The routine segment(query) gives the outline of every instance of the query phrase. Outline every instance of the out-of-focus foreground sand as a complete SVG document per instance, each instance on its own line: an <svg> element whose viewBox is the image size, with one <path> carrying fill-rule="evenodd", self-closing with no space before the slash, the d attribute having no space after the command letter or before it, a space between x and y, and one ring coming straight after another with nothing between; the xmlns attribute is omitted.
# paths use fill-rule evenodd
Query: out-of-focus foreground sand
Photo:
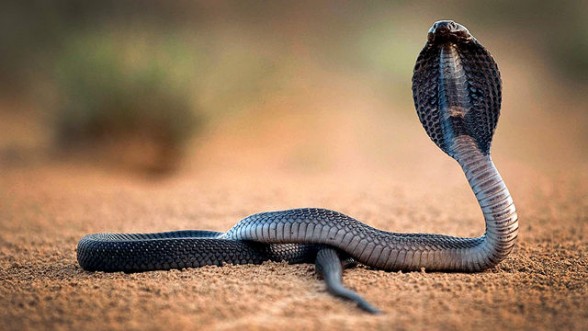
<svg viewBox="0 0 588 331"><path fill-rule="evenodd" d="M308 329L327 330L401 329L412 330L471 329L582 330L588 325L588 258L587 229L588 189L585 135L578 127L578 118L546 111L550 103L520 104L517 96L526 91L512 86L505 93L505 104L493 149L494 160L511 191L519 211L521 236L513 254L495 268L478 274L412 272L395 274L361 267L345 271L344 282L386 313L374 317L326 293L312 266L275 263L139 273L92 273L81 270L76 261L76 243L84 234L96 232L150 232L183 229L206 229L224 231L246 215L262 211L311 206L338 210L384 230L403 232L434 232L473 237L484 232L481 213L458 165L429 142L417 119L408 96L403 102L406 110L387 113L383 107L370 101L369 92L343 83L326 92L324 104L316 100L309 104L278 99L266 102L257 110L266 116L244 117L214 125L202 135L187 166L170 179L154 179L80 161L40 160L4 162L0 181L0 328L4 330L41 329L177 329L256 330ZM4 133L19 123L3 124ZM278 111L286 106L299 112Z"/></svg>

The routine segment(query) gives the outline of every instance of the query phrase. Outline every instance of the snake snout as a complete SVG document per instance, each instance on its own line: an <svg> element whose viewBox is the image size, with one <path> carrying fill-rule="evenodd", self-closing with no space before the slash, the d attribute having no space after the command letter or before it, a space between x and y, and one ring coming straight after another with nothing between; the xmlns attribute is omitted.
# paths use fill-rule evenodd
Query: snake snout
<svg viewBox="0 0 588 331"><path fill-rule="evenodd" d="M440 44L448 42L457 43L461 41L465 41L473 39L468 30L462 25L451 20L442 20L434 23L428 32L428 42L432 44Z"/></svg>

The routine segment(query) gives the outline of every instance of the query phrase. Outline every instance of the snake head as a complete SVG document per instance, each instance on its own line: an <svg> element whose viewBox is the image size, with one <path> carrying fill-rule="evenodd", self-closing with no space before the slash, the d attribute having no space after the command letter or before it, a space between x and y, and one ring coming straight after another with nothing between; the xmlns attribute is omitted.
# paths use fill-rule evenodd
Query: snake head
<svg viewBox="0 0 588 331"><path fill-rule="evenodd" d="M460 24L450 20L441 20L436 22L435 22L428 32L428 43L432 45L437 44L451 43L455 44L472 41L474 39L467 28Z"/></svg>
<svg viewBox="0 0 588 331"><path fill-rule="evenodd" d="M465 135L474 139L479 149L485 154L489 153L492 137L500 114L501 98L501 83L500 72L492 56L464 26L449 20L436 21L427 33L427 41L416 62L413 77L413 97L418 116L429 137L446 153L454 157L452 147L455 137Z"/></svg>

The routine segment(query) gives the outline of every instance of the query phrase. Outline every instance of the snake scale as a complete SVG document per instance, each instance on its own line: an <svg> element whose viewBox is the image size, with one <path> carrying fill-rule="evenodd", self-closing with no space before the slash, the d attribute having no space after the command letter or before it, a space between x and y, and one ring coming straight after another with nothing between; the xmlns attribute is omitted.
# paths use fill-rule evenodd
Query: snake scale
<svg viewBox="0 0 588 331"><path fill-rule="evenodd" d="M364 310L374 313L380 312L354 292L341 285L343 268L359 263L375 269L412 271L424 269L429 271L477 272L493 267L505 258L512 250L518 234L518 217L511 197L490 156L490 146L501 108L501 80L498 68L490 53L461 25L452 21L438 21L429 29L426 45L418 56L412 81L414 102L418 116L427 133L437 146L460 164L482 210L486 226L485 234L474 239L435 234L409 234L381 231L335 211L311 208L259 213L246 217L226 232L198 231L181 231L146 234L93 234L83 237L78 244L77 251L78 262L83 269L91 271L117 271L132 272L229 264L258 264L264 261L286 261L292 263L316 263L317 270L324 276L329 293L354 301Z"/></svg>

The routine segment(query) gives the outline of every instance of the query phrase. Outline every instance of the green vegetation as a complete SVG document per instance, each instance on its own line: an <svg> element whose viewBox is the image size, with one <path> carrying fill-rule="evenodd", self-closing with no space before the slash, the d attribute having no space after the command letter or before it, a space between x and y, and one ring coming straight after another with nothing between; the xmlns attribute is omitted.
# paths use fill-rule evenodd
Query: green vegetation
<svg viewBox="0 0 588 331"><path fill-rule="evenodd" d="M193 92L197 62L195 50L190 49L178 38L169 35L163 38L158 34L128 34L103 30L79 34L69 39L61 54L56 60L56 83L59 97L55 111L57 141L61 147L87 146L108 139L123 139L127 137L140 136L156 144L169 155L178 154L202 120L202 115L197 107L197 97Z"/></svg>

